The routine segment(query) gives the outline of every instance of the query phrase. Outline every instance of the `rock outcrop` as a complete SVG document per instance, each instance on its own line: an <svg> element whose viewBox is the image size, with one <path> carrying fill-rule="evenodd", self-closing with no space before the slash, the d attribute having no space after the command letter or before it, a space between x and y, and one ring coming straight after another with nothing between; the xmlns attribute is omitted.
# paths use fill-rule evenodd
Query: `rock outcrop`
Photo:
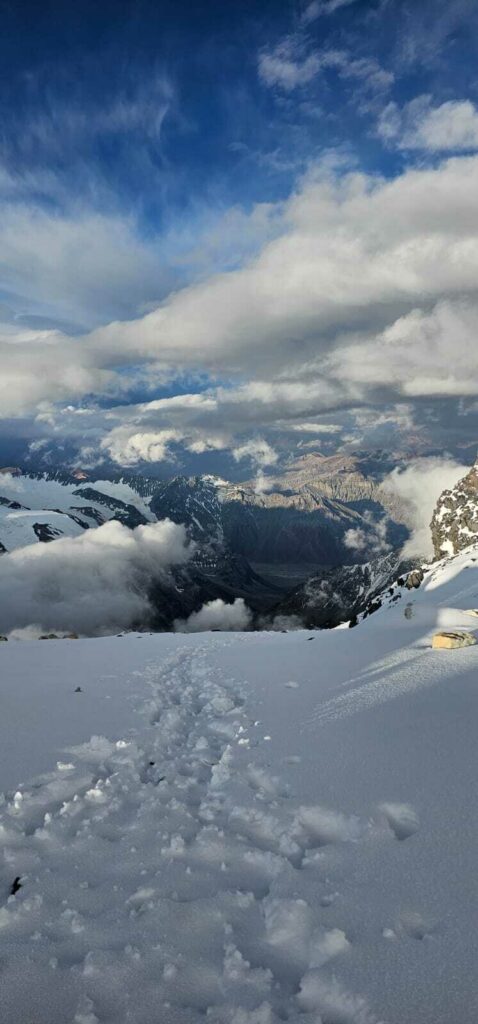
<svg viewBox="0 0 478 1024"><path fill-rule="evenodd" d="M422 567L415 569L408 575L405 584L408 590L418 589L423 581L424 577L424 571Z"/></svg>
<svg viewBox="0 0 478 1024"><path fill-rule="evenodd" d="M431 528L435 557L437 559L453 555L473 544L478 542L478 463L476 463L465 477L457 483L453 489L444 491L437 504L431 523Z"/></svg>
<svg viewBox="0 0 478 1024"><path fill-rule="evenodd" d="M434 635L432 641L432 645L433 649L458 649L470 646L475 645L477 641L473 634L465 631L455 630L454 631L440 632Z"/></svg>

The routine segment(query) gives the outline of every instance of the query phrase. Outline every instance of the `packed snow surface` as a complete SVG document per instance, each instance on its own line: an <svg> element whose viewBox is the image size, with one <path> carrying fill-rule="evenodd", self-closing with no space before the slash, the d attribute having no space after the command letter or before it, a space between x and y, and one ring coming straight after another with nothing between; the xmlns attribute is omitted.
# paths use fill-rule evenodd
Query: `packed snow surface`
<svg viewBox="0 0 478 1024"><path fill-rule="evenodd" d="M477 555L473 549L434 567L418 591L395 588L378 611L355 629L329 632L137 635L92 639L0 643L2 843L0 923L0 1018L3 1024L237 1024L473 1024L478 1018L476 865L478 856L477 756L478 648L432 652L430 642L434 628L474 627L478 602Z"/></svg>

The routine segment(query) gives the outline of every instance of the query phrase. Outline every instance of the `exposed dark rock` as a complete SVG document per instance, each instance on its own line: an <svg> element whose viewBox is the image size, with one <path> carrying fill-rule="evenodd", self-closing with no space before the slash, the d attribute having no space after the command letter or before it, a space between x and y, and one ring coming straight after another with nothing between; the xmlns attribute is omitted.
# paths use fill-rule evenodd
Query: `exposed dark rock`
<svg viewBox="0 0 478 1024"><path fill-rule="evenodd" d="M91 487L81 487L73 491L74 495L104 506L114 513L112 518L120 522L124 525L132 529L140 525L145 525L148 521L136 507L121 500L105 494Z"/></svg>
<svg viewBox="0 0 478 1024"><path fill-rule="evenodd" d="M446 556L455 554L474 543L478 542L478 464L475 464L467 475L455 485L453 489L444 491L439 500L432 518L431 527L435 558L440 559Z"/></svg>
<svg viewBox="0 0 478 1024"><path fill-rule="evenodd" d="M410 590L419 588L424 578L424 570L421 568L416 568L408 575L405 586Z"/></svg>
<svg viewBox="0 0 478 1024"><path fill-rule="evenodd" d="M40 542L47 543L52 541L63 535L62 531L51 526L51 523L33 523L33 530L35 534Z"/></svg>

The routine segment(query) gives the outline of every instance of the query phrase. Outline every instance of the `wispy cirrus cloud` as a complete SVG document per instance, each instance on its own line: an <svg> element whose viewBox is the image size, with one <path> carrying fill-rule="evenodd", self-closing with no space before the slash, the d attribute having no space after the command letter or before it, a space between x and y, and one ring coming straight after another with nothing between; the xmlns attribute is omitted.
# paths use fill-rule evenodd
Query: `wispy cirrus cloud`
<svg viewBox="0 0 478 1024"><path fill-rule="evenodd" d="M286 91L291 91L312 81L324 65L316 52L306 53L303 41L297 37L290 36L282 40L274 49L260 52L258 62L258 71L260 79L268 86L278 86Z"/></svg>
<svg viewBox="0 0 478 1024"><path fill-rule="evenodd" d="M358 0L312 0L305 9L302 16L302 23L309 24L323 15L331 15L343 8L350 6Z"/></svg>
<svg viewBox="0 0 478 1024"><path fill-rule="evenodd" d="M143 147L146 143L159 144L165 119L169 115L175 116L177 97L172 81L161 68L149 69L145 77L137 70L124 71L119 88L115 78L105 80L101 90L93 92L85 85L84 79L88 72L87 61L77 81L66 66L60 63L52 70L39 69L27 79L25 100L21 107L9 110L5 114L0 150L3 163L21 168L22 159L45 166L54 157L68 158L83 166L86 173L95 169L95 151L91 147L97 142L102 144L114 138L132 141L136 135ZM61 164L55 168L58 174L61 170Z"/></svg>
<svg viewBox="0 0 478 1024"><path fill-rule="evenodd" d="M332 71L345 81L350 80L360 81L365 89L383 91L390 87L394 79L393 73L383 68L374 57L354 57L348 52L342 49L311 49L309 40L299 33L283 38L273 49L264 50L259 54L258 63L259 78L266 86L278 88L288 93L308 85L321 74Z"/></svg>

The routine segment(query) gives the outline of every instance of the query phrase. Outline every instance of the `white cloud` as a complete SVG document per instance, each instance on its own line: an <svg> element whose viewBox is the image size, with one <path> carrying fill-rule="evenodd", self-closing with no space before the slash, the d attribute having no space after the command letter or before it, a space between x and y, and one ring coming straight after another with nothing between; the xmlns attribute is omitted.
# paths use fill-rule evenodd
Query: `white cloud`
<svg viewBox="0 0 478 1024"><path fill-rule="evenodd" d="M95 365L95 354L83 349L80 342L65 336L58 331L35 331L0 325L0 358L2 370L0 376L0 409L3 417L19 415L34 411L44 412L45 402L60 402L67 399L78 398L90 392L104 393L113 388L115 378L113 372Z"/></svg>
<svg viewBox="0 0 478 1024"><path fill-rule="evenodd" d="M352 5L357 0L312 0L305 10L302 16L302 20L304 24L308 24L312 22L322 15L330 15L341 8Z"/></svg>
<svg viewBox="0 0 478 1024"><path fill-rule="evenodd" d="M365 531L360 528L351 529L345 531L344 538L344 545L351 550L360 552L365 550L367 546L367 537Z"/></svg>
<svg viewBox="0 0 478 1024"><path fill-rule="evenodd" d="M217 629L222 631L247 630L252 622L252 614L242 598L236 598L233 603L229 604L220 599L213 600L203 605L199 611L191 614L187 620L175 620L174 627L177 632L197 632Z"/></svg>
<svg viewBox="0 0 478 1024"><path fill-rule="evenodd" d="M104 360L150 358L162 359L165 364L229 368L234 372L286 371L290 381L294 370L303 370L309 387L321 387L333 406L339 396L352 398L346 374L320 374L320 360L333 345L338 354L347 341L390 327L397 319L397 311L406 312L448 297L453 300L469 292L478 299L478 195L475 188L478 161L474 158L451 160L435 170L409 171L393 181L372 180L362 175L308 179L287 206L282 236L267 244L258 258L241 270L220 275L179 292L143 320L113 325L93 332L86 343Z"/></svg>
<svg viewBox="0 0 478 1024"><path fill-rule="evenodd" d="M431 97L426 95L417 98L401 109L394 102L387 105L380 117L378 127L379 134L385 141L396 145L403 149L414 149L437 153L478 150L478 109L471 101L467 100L445 102L438 106L433 106Z"/></svg>
<svg viewBox="0 0 478 1024"><path fill-rule="evenodd" d="M249 441L236 448L232 452L233 458L237 461L247 458L257 466L263 468L269 465L275 464L278 460L278 455L274 450L266 441L257 439Z"/></svg>
<svg viewBox="0 0 478 1024"><path fill-rule="evenodd" d="M119 427L110 432L101 444L102 450L107 451L113 461L125 466L132 466L141 461L152 462L170 461L171 457L170 448L171 443L176 442L183 437L179 431L169 429L159 430L155 432L141 432L131 433L127 427Z"/></svg>
<svg viewBox="0 0 478 1024"><path fill-rule="evenodd" d="M403 470L396 469L383 481L383 487L399 497L408 507L413 524L413 531L402 552L405 557L421 556L427 558L433 556L433 547L430 528L431 519L439 497L445 489L451 489L469 471L469 467L460 464L452 459L433 457L416 459Z"/></svg>
<svg viewBox="0 0 478 1024"><path fill-rule="evenodd" d="M478 307L478 156L448 159L436 168L410 169L391 181L340 171L328 164L312 171L280 211L280 232L243 268L216 275L176 292L149 314L132 321L116 321L77 339L52 331L21 330L7 324L0 338L0 399L4 415L38 413L43 427L59 433L66 422L70 435L79 429L79 417L57 408L88 393L122 394L132 380L165 382L181 374L210 374L209 390L96 413L88 419L86 447L94 444L94 430L105 432L104 449L120 459L126 446L128 459L167 455L168 444L175 441L195 451L224 447L239 448L267 429L319 422L324 414L363 403L391 405L423 397L476 394L478 390L478 353L475 342ZM214 377L219 376L231 386L214 386Z"/></svg>
<svg viewBox="0 0 478 1024"><path fill-rule="evenodd" d="M248 458L257 469L254 486L256 494L265 494L273 487L273 481L267 478L264 472L265 467L276 464L278 460L278 454L266 441L257 439L248 441L240 446L232 449L232 456L236 462Z"/></svg>
<svg viewBox="0 0 478 1024"><path fill-rule="evenodd" d="M381 91L389 87L394 79L393 74L382 68L375 58L355 58L348 51L337 49L308 50L308 39L299 32L283 38L274 49L260 53L258 61L258 76L267 87L277 87L288 92L307 85L320 73L332 70L345 80L350 79L360 80L364 88ZM322 13L331 13L331 9L326 11L323 8Z"/></svg>
<svg viewBox="0 0 478 1024"><path fill-rule="evenodd" d="M326 424L318 422L302 422L290 425L290 429L295 432L302 433L307 433L319 435L326 434L335 434L340 432L342 428L336 424Z"/></svg>
<svg viewBox="0 0 478 1024"><path fill-rule="evenodd" d="M346 379L360 390L369 388L390 387L406 397L431 396L436 397L475 394L478 386L478 362L474 354L478 303L442 301L429 312L425 313L417 309L398 319L381 333L365 340L359 338L352 344L333 354L328 361L329 374L334 375L343 372Z"/></svg>
<svg viewBox="0 0 478 1024"><path fill-rule="evenodd" d="M199 426L194 425L194 414L191 418L192 426L188 426L188 412L199 411L203 418L206 409L206 423L208 418L207 411L217 414L217 403L189 401L202 396L187 395L178 397L178 401L165 399L163 407L161 400L134 406L120 407L116 410L107 414L108 423L117 418L127 420L124 424L113 428L103 438L100 445L100 450L107 453L114 462L124 466L134 466L141 462L153 462L174 461L171 446L181 444L189 451L196 454L228 448L231 442L226 435L214 434L201 426L201 415L198 416ZM161 427L161 423L169 418L173 417L173 422L183 423L182 428ZM134 427L142 424L153 425L155 429L139 430ZM253 441L253 449L258 448L257 443Z"/></svg>
<svg viewBox="0 0 478 1024"><path fill-rule="evenodd" d="M350 551L361 552L367 550L371 555L376 556L389 552L391 548L387 540L387 521L385 518L375 523L370 515L365 514L364 518L368 523L369 529L357 528L352 528L346 531L344 537L344 544Z"/></svg>
<svg viewBox="0 0 478 1024"><path fill-rule="evenodd" d="M319 57L316 53L304 54L301 42L296 36L287 36L273 51L264 51L259 56L258 67L259 77L268 86L278 86L286 91L290 91L300 86L306 85L316 76L321 67L321 62Z"/></svg>
<svg viewBox="0 0 478 1024"><path fill-rule="evenodd" d="M132 218L97 213L87 209L76 209L68 214L52 213L24 203L0 205L0 246L2 253L2 288L15 296L20 312L41 313L88 327L116 318L137 315L143 302L159 300L174 279L163 263L158 248L143 240Z"/></svg>
<svg viewBox="0 0 478 1024"><path fill-rule="evenodd" d="M44 631L70 631L91 635L100 635L147 622L151 613L148 594L151 583L173 565L185 563L193 552L193 546L188 543L184 527L166 520L130 530L114 520L74 538L62 538L46 544L31 545L3 555L1 559L0 590L0 632L4 634L33 625Z"/></svg>

